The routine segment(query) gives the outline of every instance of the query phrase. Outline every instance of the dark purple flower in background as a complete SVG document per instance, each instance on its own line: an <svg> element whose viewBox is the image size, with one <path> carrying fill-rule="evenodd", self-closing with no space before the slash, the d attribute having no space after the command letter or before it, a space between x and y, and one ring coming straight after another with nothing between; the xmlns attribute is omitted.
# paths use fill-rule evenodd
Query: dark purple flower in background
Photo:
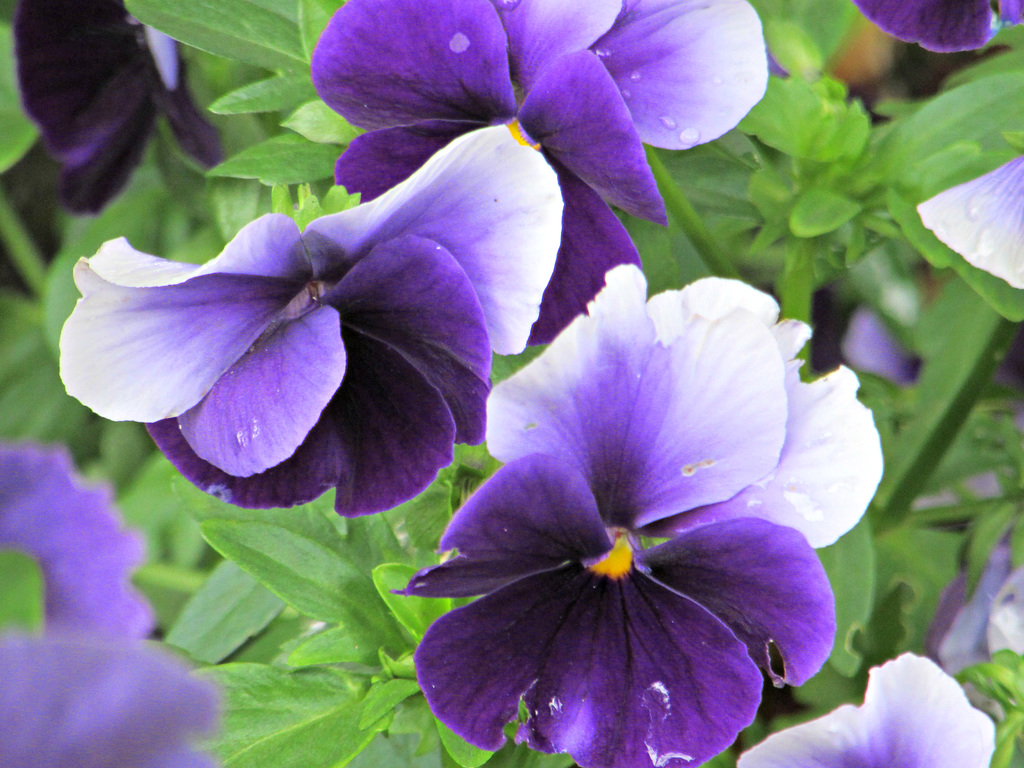
<svg viewBox="0 0 1024 768"><path fill-rule="evenodd" d="M197 486L237 505L251 507L289 506L309 501L334 487L338 512L353 515L385 510L419 493L452 458L453 441L477 443L483 439L492 347L506 354L523 350L553 266L560 235L561 205L555 176L536 152L518 145L503 127L460 138L402 184L372 202L313 221L302 234L289 216L269 214L244 227L218 257L202 267L168 261L136 251L123 239L107 242L96 256L78 263L74 277L83 294L61 336L61 374L69 392L105 418L149 422L152 436L174 464Z"/></svg>
<svg viewBox="0 0 1024 768"><path fill-rule="evenodd" d="M213 686L189 676L187 669L175 658L144 645L114 645L98 641L51 637L38 638L10 635L0 638L0 744L0 765L9 768L214 768L215 761L195 750L190 742L211 733L217 722L218 696Z"/></svg>
<svg viewBox="0 0 1024 768"><path fill-rule="evenodd" d="M858 307L852 315L841 343L842 355L849 364L858 370L870 372L904 386L912 385L916 380L921 360L902 346L876 314L866 307Z"/></svg>
<svg viewBox="0 0 1024 768"><path fill-rule="evenodd" d="M71 211L94 213L103 208L125 185L140 161L158 114L164 114L183 150L204 166L216 165L222 158L221 144L213 127L200 115L186 85L184 68L175 41L131 18L120 0L21 0L15 13L13 30L19 83L25 110L39 127L48 151L62 164L59 189L61 200Z"/></svg>
<svg viewBox="0 0 1024 768"><path fill-rule="evenodd" d="M698 765L727 746L756 713L762 682L759 666L777 683L800 684L816 673L831 651L836 620L828 580L808 539L829 542L861 518L881 473L877 432L855 399L856 379L849 373L788 391L800 379L791 358L808 337L803 323L774 324L779 309L769 297L737 282L711 279L646 300L646 285L638 269L624 265L609 272L605 289L538 359L493 390L488 407L487 447L506 464L458 510L440 544L458 556L413 578L406 593L425 596L484 596L440 618L427 632L414 658L421 687L434 713L460 736L483 748L497 749L523 698L528 714L517 738L544 752L569 752L583 768ZM678 536L645 550L639 534L668 517ZM705 510L739 496L744 514L685 518L686 510ZM812 467L827 474L818 486L808 476ZM782 669L771 667L771 647L782 657ZM817 466L828 455L848 466ZM770 519L794 519L802 529L773 523Z"/></svg>
<svg viewBox="0 0 1024 768"><path fill-rule="evenodd" d="M137 638L148 635L154 623L148 604L130 584L131 572L143 561L144 547L140 538L124 530L113 505L111 488L98 485L87 487L75 472L70 457L63 448L26 445L0 446L0 549L12 549L29 555L38 563L45 585L44 617L47 630Z"/></svg>
<svg viewBox="0 0 1024 768"><path fill-rule="evenodd" d="M1024 2L1020 0L998 0L998 14L993 11L991 0L853 0L865 16L886 32L904 41L919 43L923 47L934 51L945 52L976 49L986 44L1001 26L1022 23L1024 19Z"/></svg>
<svg viewBox="0 0 1024 768"><path fill-rule="evenodd" d="M995 728L989 717L972 707L959 684L929 660L909 654L905 654L871 671L863 706L845 705L823 717L774 734L742 755L737 768L924 768L988 768L995 746Z"/></svg>
<svg viewBox="0 0 1024 768"><path fill-rule="evenodd" d="M620 263L640 264L635 248L608 204L656 222L666 223L664 206L645 158L642 143L678 150L713 140L735 126L763 94L768 77L760 20L746 0L626 0L431 0L351 0L335 14L313 53L313 81L325 102L355 124L372 131L357 138L337 162L336 182L369 199L407 176L455 136L491 124L507 124L519 141L539 147L559 175L565 207L562 248L530 343L549 342L602 287L605 271Z"/></svg>

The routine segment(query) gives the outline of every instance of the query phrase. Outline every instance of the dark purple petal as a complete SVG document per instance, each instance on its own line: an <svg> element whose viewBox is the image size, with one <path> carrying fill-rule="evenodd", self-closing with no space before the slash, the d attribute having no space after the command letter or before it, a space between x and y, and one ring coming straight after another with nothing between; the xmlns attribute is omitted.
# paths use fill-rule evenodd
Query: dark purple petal
<svg viewBox="0 0 1024 768"><path fill-rule="evenodd" d="M568 752L586 768L646 768L693 762L695 766L724 749L754 716L760 696L761 677L741 643L720 622L697 605L636 572L621 580L593 574L577 564L559 570L528 576L442 617L431 626L414 656L420 683L433 712L459 735L481 748L496 749L504 742L502 725L515 717L522 696L530 715L517 737L543 752Z"/></svg>
<svg viewBox="0 0 1024 768"><path fill-rule="evenodd" d="M1002 23L1008 25L1024 23L1024 0L999 0L999 18Z"/></svg>
<svg viewBox="0 0 1024 768"><path fill-rule="evenodd" d="M686 0L638 0L631 2L609 32L592 46L613 76L632 115L640 138L647 144L670 149L685 149L717 138L734 127L763 96L767 83L767 56L758 15L746 0L708 0L699 3Z"/></svg>
<svg viewBox="0 0 1024 768"><path fill-rule="evenodd" d="M184 67L182 63L178 87L172 90L156 90L155 96L162 109L181 148L201 165L208 168L218 164L224 159L224 153L217 131L205 118L196 106L184 78Z"/></svg>
<svg viewBox="0 0 1024 768"><path fill-rule="evenodd" d="M752 659L780 684L800 685L816 673L831 653L836 627L833 595L827 577L814 550L797 530L750 518L693 528L673 540L636 555L641 568L648 569L652 578L705 607L725 623L746 644ZM785 664L783 674L771 669L770 644L776 644Z"/></svg>
<svg viewBox="0 0 1024 768"><path fill-rule="evenodd" d="M345 373L346 361L338 312L331 307L322 306L299 318L285 321L264 333L218 380L200 402L179 417L182 434L199 456L232 475L244 477L259 473L288 459L305 439L338 389Z"/></svg>
<svg viewBox="0 0 1024 768"><path fill-rule="evenodd" d="M8 636L0 640L0 721L5 724L0 741L0 764L9 768L213 768L213 761L190 748L190 744L213 730L217 720L218 694L211 684L190 677L179 660L145 645L113 645L51 637L40 638Z"/></svg>
<svg viewBox="0 0 1024 768"><path fill-rule="evenodd" d="M853 314L841 343L843 357L855 369L874 373L901 385L910 385L915 381L921 361L899 344L876 314L866 307L858 307Z"/></svg>
<svg viewBox="0 0 1024 768"><path fill-rule="evenodd" d="M447 250L433 241L413 236L405 236L379 244L354 266L324 299L340 312L345 326L398 352L444 397L455 422L457 442L478 443L483 440L491 359L490 346L482 310L473 287L461 266Z"/></svg>
<svg viewBox="0 0 1024 768"><path fill-rule="evenodd" d="M636 216L667 225L665 209L628 109L609 73L592 52L584 50L558 59L543 69L522 105L519 120L531 138L542 145L546 151L595 190L607 201Z"/></svg>
<svg viewBox="0 0 1024 768"><path fill-rule="evenodd" d="M435 119L484 123L509 119L515 115L515 98L510 81L504 29L493 6L486 0L352 0L336 12L319 41L312 57L313 83L324 102L355 124L368 129L397 127Z"/></svg>
<svg viewBox="0 0 1024 768"><path fill-rule="evenodd" d="M75 279L83 295L61 333L61 374L69 393L106 418L117 420L152 421L179 415L196 404L218 380L249 348L302 289L302 284L292 280L231 274L204 274L175 284L152 287L125 287L103 280L84 259L76 266Z"/></svg>
<svg viewBox="0 0 1024 768"><path fill-rule="evenodd" d="M144 545L136 535L123 530L114 506L111 489L104 486L85 487L75 472L70 458L63 449L23 446L0 446L0 549L12 548L30 555L39 563L45 586L45 619L48 630L83 632L126 637L146 637L154 622L147 604L130 584L130 573L144 560Z"/></svg>
<svg viewBox="0 0 1024 768"><path fill-rule="evenodd" d="M605 202L586 184L555 161L553 165L558 175L564 206L562 220L562 238L552 277L544 293L539 318L532 327L529 344L550 343L575 317L585 312L587 305L605 285L605 272L621 264L641 265L639 255L627 231Z"/></svg>
<svg viewBox="0 0 1024 768"><path fill-rule="evenodd" d="M557 568L571 560L582 561L597 557L609 551L612 545L586 481L577 473L561 467L549 457L538 454L515 461L503 467L462 506L452 520L440 542L441 550L458 549L458 557L417 574L409 584L405 594L433 597L450 596L457 597L485 594L529 574Z"/></svg>
<svg viewBox="0 0 1024 768"><path fill-rule="evenodd" d="M237 506L259 508L292 506L314 500L331 487L337 487L335 506L339 514L354 515L383 511L416 495L432 481L438 470L452 461L455 426L443 398L408 361L388 346L342 326L347 360L346 374L341 387L317 423L292 457L260 474L245 478L230 476L197 456L182 436L176 420L166 420L149 425L151 436L176 467L199 488Z"/></svg>
<svg viewBox="0 0 1024 768"><path fill-rule="evenodd" d="M622 0L523 0L517 3L502 4L501 0L496 0L508 35L513 77L527 92L532 88L538 74L547 64L561 56L586 49L610 28L622 9Z"/></svg>
<svg viewBox="0 0 1024 768"><path fill-rule="evenodd" d="M335 181L351 194L360 193L362 203L372 200L406 179L427 161L432 155L470 127L463 123L434 121L416 126L376 130L357 136L340 157L335 168Z"/></svg>
<svg viewBox="0 0 1024 768"><path fill-rule="evenodd" d="M885 31L901 40L920 43L923 47L937 51L955 51L979 48L989 40L993 33L993 13L988 0L903 0L897 3L886 0L853 0L864 15Z"/></svg>

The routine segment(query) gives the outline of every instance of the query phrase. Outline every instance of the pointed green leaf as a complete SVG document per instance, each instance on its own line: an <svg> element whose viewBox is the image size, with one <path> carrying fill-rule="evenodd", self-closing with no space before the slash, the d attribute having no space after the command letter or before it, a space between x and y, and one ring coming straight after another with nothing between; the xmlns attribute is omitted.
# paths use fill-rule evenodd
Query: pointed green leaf
<svg viewBox="0 0 1024 768"><path fill-rule="evenodd" d="M300 74L287 74L273 77L243 86L220 97L208 107L211 112L224 115L292 110L316 96L316 92L308 73Z"/></svg>
<svg viewBox="0 0 1024 768"><path fill-rule="evenodd" d="M446 751L458 765L464 768L477 768L487 762L495 753L481 749L465 741L439 720L435 720L440 738Z"/></svg>
<svg viewBox="0 0 1024 768"><path fill-rule="evenodd" d="M309 102L301 106L282 122L282 126L291 129L312 142L345 146L364 131L351 124L323 102L318 99Z"/></svg>
<svg viewBox="0 0 1024 768"><path fill-rule="evenodd" d="M789 226L792 233L801 238L812 238L832 232L849 221L861 211L861 205L845 196L827 189L812 188L800 194L789 217Z"/></svg>
<svg viewBox="0 0 1024 768"><path fill-rule="evenodd" d="M394 594L393 590L403 590L417 571L408 565L391 563L378 566L373 571L373 581L381 597L391 610L396 619L419 640L433 621L451 609L451 600L447 598L427 598Z"/></svg>
<svg viewBox="0 0 1024 768"><path fill-rule="evenodd" d="M25 630L38 630L43 626L45 586L41 570L36 560L28 554L16 550L0 549L0 630L15 627Z"/></svg>
<svg viewBox="0 0 1024 768"><path fill-rule="evenodd" d="M298 184L333 177L335 164L340 154L339 148L332 145L313 143L293 133L272 138L242 151L207 172L208 177L256 178L269 186L275 184Z"/></svg>
<svg viewBox="0 0 1024 768"><path fill-rule="evenodd" d="M364 700L363 709L358 723L360 728L368 728L382 718L390 714L401 702L420 691L419 685L415 680L405 679L394 679L375 684L371 687Z"/></svg>

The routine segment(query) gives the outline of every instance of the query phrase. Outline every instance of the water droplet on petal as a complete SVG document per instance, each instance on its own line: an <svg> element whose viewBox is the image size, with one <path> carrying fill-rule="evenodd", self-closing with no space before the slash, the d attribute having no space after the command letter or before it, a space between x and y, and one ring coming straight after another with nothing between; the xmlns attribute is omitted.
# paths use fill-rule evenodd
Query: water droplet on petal
<svg viewBox="0 0 1024 768"><path fill-rule="evenodd" d="M634 71L629 77L630 81L636 82L640 80L642 76L639 71Z"/></svg>
<svg viewBox="0 0 1024 768"><path fill-rule="evenodd" d="M979 233L977 245L973 255L977 258L986 258L990 256L995 252L997 245L996 237L990 228L983 228Z"/></svg>
<svg viewBox="0 0 1024 768"><path fill-rule="evenodd" d="M593 51L598 57L603 59L608 57L611 55L611 51L606 48L597 48Z"/></svg>
<svg viewBox="0 0 1024 768"><path fill-rule="evenodd" d="M510 10L516 7L520 2L520 0L494 0L499 9L504 10Z"/></svg>
<svg viewBox="0 0 1024 768"><path fill-rule="evenodd" d="M679 135L679 141L684 149L689 149L696 145L700 142L700 131L694 128L689 128L682 131Z"/></svg>
<svg viewBox="0 0 1024 768"><path fill-rule="evenodd" d="M455 53L464 53L470 46L470 40L466 35L460 32L455 33L449 41L449 49Z"/></svg>
<svg viewBox="0 0 1024 768"><path fill-rule="evenodd" d="M980 199L980 196L976 195L970 198L967 205L966 214L969 221L977 221L983 209L983 205L984 201Z"/></svg>
<svg viewBox="0 0 1024 768"><path fill-rule="evenodd" d="M668 129L673 129L677 127L677 123L672 117L666 116L662 116L658 118L662 124Z"/></svg>
<svg viewBox="0 0 1024 768"><path fill-rule="evenodd" d="M622 89L621 94L625 100L631 98L631 91L630 91L626 89Z"/></svg>

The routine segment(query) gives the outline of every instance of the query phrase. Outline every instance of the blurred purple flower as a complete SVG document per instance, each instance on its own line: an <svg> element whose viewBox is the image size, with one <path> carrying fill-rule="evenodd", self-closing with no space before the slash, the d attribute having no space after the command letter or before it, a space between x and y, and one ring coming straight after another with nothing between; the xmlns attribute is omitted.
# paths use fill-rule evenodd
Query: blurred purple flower
<svg viewBox="0 0 1024 768"><path fill-rule="evenodd" d="M154 623L148 605L130 584L131 571L143 562L144 545L137 536L122 529L109 488L102 486L86 487L76 474L69 455L62 448L27 445L0 445L0 549L14 549L35 558L43 575L45 590L45 620L47 631L69 631L135 638L148 636Z"/></svg>
<svg viewBox="0 0 1024 768"><path fill-rule="evenodd" d="M995 746L994 725L988 717L971 706L959 684L929 660L909 654L904 655L872 670L862 706L845 705L825 716L771 735L765 741L744 753L738 761L738 768L929 768L988 768Z"/></svg>
<svg viewBox="0 0 1024 768"><path fill-rule="evenodd" d="M21 0L15 12L13 28L19 85L26 112L38 124L48 151L62 163L59 191L62 203L75 212L96 213L122 189L140 162L158 114L163 112L183 150L204 166L216 165L222 158L222 149L215 130L200 114L188 90L176 42L155 30L140 24L127 13L121 0Z"/></svg>
<svg viewBox="0 0 1024 768"><path fill-rule="evenodd" d="M765 92L767 63L760 22L747 0L712 0L700 3L672 0L391 0L351 0L335 14L313 53L313 81L325 102L356 125L372 130L354 141L337 163L336 182L369 198L379 194L409 174L455 136L487 125L507 124L519 141L540 148L558 173L565 205L562 250L530 343L549 342L602 287L605 271L620 263L640 264L636 249L606 202L637 216L665 224L665 209L640 142L678 150L713 140L735 126Z"/></svg>
<svg viewBox="0 0 1024 768"><path fill-rule="evenodd" d="M993 11L993 3L988 0L853 0L864 15L886 32L904 41L915 42L928 49L943 52L970 50L983 46L1001 26L1022 23L1024 19L1024 3L1020 0L998 0L998 14Z"/></svg>
<svg viewBox="0 0 1024 768"><path fill-rule="evenodd" d="M917 209L925 226L934 232L937 238L962 256L967 262L1004 280L1015 288L1024 288L1024 157L1019 157L980 177L947 190L920 204Z"/></svg>
<svg viewBox="0 0 1024 768"><path fill-rule="evenodd" d="M0 736L0 764L7 768L211 768L215 763L189 746L194 739L211 733L217 721L217 693L211 685L190 677L180 661L145 645L113 645L97 641L50 637L38 638L9 635L0 638Z"/></svg>
<svg viewBox="0 0 1024 768"><path fill-rule="evenodd" d="M246 226L217 258L201 267L167 261L133 250L124 239L107 242L96 256L78 263L74 276L83 297L62 330L61 374L69 392L105 418L148 422L156 443L194 484L235 504L252 507L287 506L307 502L336 486L336 509L350 516L388 509L421 491L452 458L452 441L476 443L483 439L491 348L505 353L522 351L552 270L560 232L561 206L555 176L538 154L517 144L502 127L458 139L400 186L372 202L313 221L302 234L290 217L271 213Z"/></svg>
<svg viewBox="0 0 1024 768"><path fill-rule="evenodd" d="M856 369L872 373L901 385L910 385L915 382L920 364L920 359L908 352L888 330L876 314L866 307L858 307L852 315L846 332L841 343L842 353L847 362Z"/></svg>
<svg viewBox="0 0 1024 768"><path fill-rule="evenodd" d="M800 684L815 673L830 653L835 628L832 594L811 542L830 542L858 521L880 477L880 451L870 414L855 401L856 378L843 370L812 384L801 384L793 357L810 333L802 323L775 324L779 309L769 297L738 282L711 279L646 300L646 285L639 270L625 265L608 272L607 286L541 357L495 389L489 401L487 439L491 453L508 463L458 511L441 541L442 549L458 549L458 557L415 576L406 593L427 596L485 596L436 620L417 649L416 666L422 689L435 714L464 739L491 750L503 743L503 725L516 717L521 696L529 714L517 738L544 752L568 751L581 766L662 766L681 761L697 765L726 747L754 716L761 695L761 666L776 683ZM639 537L668 518L677 537L645 550ZM749 515L798 522L802 533ZM783 658L783 670L771 668L772 645ZM717 512L739 494L743 503Z"/></svg>

